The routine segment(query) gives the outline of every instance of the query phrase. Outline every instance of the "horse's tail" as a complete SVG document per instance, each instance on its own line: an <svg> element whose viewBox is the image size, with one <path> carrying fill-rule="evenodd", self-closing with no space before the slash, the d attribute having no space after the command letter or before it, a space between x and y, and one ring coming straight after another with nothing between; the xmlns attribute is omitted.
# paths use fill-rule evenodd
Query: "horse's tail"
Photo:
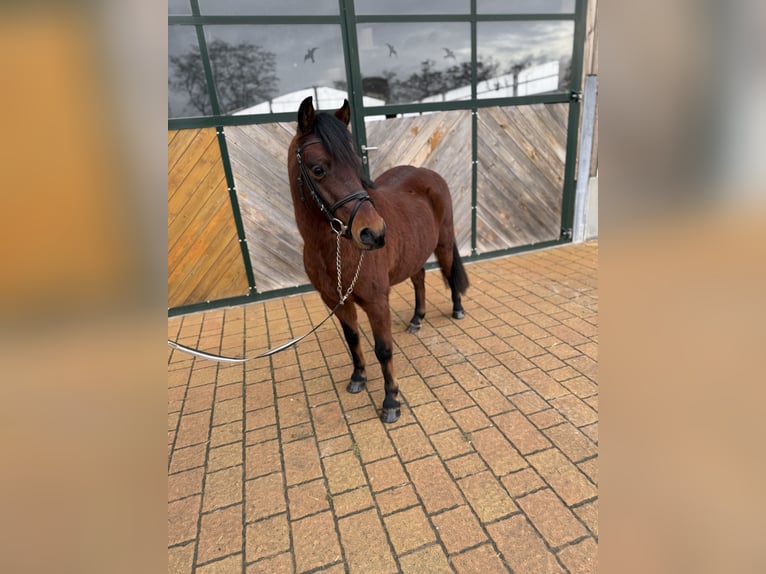
<svg viewBox="0 0 766 574"><path fill-rule="evenodd" d="M455 290L461 294L465 293L470 285L470 283L462 262L456 243L453 243L453 254L450 278L450 284Z"/></svg>

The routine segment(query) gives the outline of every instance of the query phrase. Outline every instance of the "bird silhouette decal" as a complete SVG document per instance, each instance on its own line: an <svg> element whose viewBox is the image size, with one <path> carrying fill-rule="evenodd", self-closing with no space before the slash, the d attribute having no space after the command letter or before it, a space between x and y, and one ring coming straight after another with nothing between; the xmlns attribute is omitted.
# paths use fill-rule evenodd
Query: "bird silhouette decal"
<svg viewBox="0 0 766 574"><path fill-rule="evenodd" d="M398 55L393 45L386 43L386 45L389 49L389 57L396 56L398 57Z"/></svg>
<svg viewBox="0 0 766 574"><path fill-rule="evenodd" d="M311 63L315 63L314 54L318 47L313 47L309 49L308 48L307 52L304 57L304 62L305 62L310 59Z"/></svg>
<svg viewBox="0 0 766 574"><path fill-rule="evenodd" d="M445 51L445 55L444 57L445 59L452 58L453 60L457 60L456 59L454 52L448 48L447 49L446 47L442 49Z"/></svg>

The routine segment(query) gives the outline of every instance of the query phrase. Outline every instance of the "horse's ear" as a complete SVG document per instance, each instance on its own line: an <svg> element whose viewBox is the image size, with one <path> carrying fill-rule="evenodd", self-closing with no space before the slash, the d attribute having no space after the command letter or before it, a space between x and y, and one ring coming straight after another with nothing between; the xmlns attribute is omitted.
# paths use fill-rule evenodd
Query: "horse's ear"
<svg viewBox="0 0 766 574"><path fill-rule="evenodd" d="M298 127L301 133L306 134L310 133L313 129L316 120L316 116L312 101L312 96L308 96L300 105L298 113Z"/></svg>
<svg viewBox="0 0 766 574"><path fill-rule="evenodd" d="M335 116L343 122L348 127L350 120L350 107L347 99L344 99L343 105L335 112Z"/></svg>

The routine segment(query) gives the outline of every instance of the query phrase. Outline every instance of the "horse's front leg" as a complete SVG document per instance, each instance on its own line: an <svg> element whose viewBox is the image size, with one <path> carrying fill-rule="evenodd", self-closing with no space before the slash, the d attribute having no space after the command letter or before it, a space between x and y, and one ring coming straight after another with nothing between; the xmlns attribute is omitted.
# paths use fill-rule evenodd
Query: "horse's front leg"
<svg viewBox="0 0 766 574"><path fill-rule="evenodd" d="M347 301L344 305L340 307L336 313L339 319L352 359L354 369L349 383L346 390L351 393L360 393L364 388L367 380L365 366L365 359L361 348L357 317L356 308L352 301Z"/></svg>
<svg viewBox="0 0 766 574"><path fill-rule="evenodd" d="M387 296L383 303L368 305L365 309L368 316L373 333L375 354L380 364L384 380L385 397L383 403L380 418L385 423L392 423L397 421L400 415L400 401L398 400L399 388L395 378L392 356L393 352L393 342L391 328L391 317Z"/></svg>

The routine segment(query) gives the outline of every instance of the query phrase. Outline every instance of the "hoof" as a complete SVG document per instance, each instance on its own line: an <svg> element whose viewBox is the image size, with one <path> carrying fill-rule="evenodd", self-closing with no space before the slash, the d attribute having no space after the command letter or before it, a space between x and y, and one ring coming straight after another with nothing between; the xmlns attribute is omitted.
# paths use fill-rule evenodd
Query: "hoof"
<svg viewBox="0 0 766 574"><path fill-rule="evenodd" d="M452 317L456 319L462 319L466 316L464 312L461 308L460 310L453 310Z"/></svg>
<svg viewBox="0 0 766 574"><path fill-rule="evenodd" d="M391 408L387 408L383 407L380 418L383 423L393 423L397 421L400 415L400 407Z"/></svg>
<svg viewBox="0 0 766 574"><path fill-rule="evenodd" d="M408 333L416 333L420 330L421 326L420 324L416 324L411 322L408 327L407 330Z"/></svg>
<svg viewBox="0 0 766 574"><path fill-rule="evenodd" d="M347 387L347 392L354 394L361 392L365 388L366 382L366 377L365 379L357 380L352 379L349 383Z"/></svg>

